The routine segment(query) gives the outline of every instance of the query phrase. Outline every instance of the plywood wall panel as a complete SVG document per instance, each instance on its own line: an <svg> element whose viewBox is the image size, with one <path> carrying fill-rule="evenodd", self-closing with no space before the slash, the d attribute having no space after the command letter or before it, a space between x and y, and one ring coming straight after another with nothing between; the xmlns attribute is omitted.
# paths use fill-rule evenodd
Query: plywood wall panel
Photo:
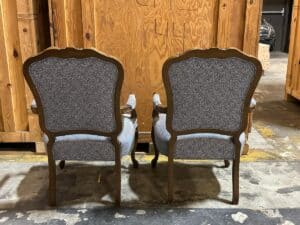
<svg viewBox="0 0 300 225"><path fill-rule="evenodd" d="M248 54L255 56L259 55L258 54L258 48L257 48L259 41L259 35L261 17L261 13L263 4L263 0L247 0L246 7L245 24L245 28L243 44L243 51Z"/></svg>
<svg viewBox="0 0 300 225"><path fill-rule="evenodd" d="M288 67L287 71L286 90L287 97L290 95L300 100L300 0L295 0L294 2L293 13L291 23L291 30L290 41L289 52Z"/></svg>
<svg viewBox="0 0 300 225"><path fill-rule="evenodd" d="M20 45L18 33L17 10L16 2L9 0L0 0L0 59L0 93L2 114L1 112L2 120L2 131L12 131L25 130L28 126L28 122L26 106L25 89L24 81L22 71L22 65Z"/></svg>
<svg viewBox="0 0 300 225"><path fill-rule="evenodd" d="M247 47L244 41L246 21L247 2L238 0L212 0L208 1L194 0L81 0L80 5L72 1L62 0L50 0L52 4L52 17L55 40L53 44L58 47L73 46L76 41L77 46L94 47L100 51L118 58L124 66L125 78L122 93L122 100L124 104L129 93L135 93L137 98L137 110L139 118L139 129L143 132L149 132L151 127L152 95L154 91L160 93L165 103L165 93L161 74L162 66L166 59L187 50L195 48L226 47L235 47L242 50ZM67 22L67 14L72 11L78 16L71 22ZM74 33L75 23L79 39L70 38L70 33ZM78 10L81 6L81 18ZM248 48L257 48L257 46L252 46ZM258 32L252 35L258 36Z"/></svg>

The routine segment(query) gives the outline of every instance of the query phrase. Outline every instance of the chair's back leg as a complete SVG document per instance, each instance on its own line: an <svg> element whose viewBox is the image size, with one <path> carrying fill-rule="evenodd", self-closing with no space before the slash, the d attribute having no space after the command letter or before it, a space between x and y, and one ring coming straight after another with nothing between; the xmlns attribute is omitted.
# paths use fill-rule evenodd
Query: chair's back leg
<svg viewBox="0 0 300 225"><path fill-rule="evenodd" d="M138 168L139 166L139 164L135 157L136 147L137 149L138 137L138 128L136 128L135 136L135 140L134 147L131 153L131 159L133 164L133 168Z"/></svg>
<svg viewBox="0 0 300 225"><path fill-rule="evenodd" d="M168 145L168 180L168 201L169 203L173 202L174 192L173 190L174 186L174 149L175 143L177 139L176 137L171 137L171 138Z"/></svg>
<svg viewBox="0 0 300 225"><path fill-rule="evenodd" d="M49 184L48 197L48 201L50 206L56 206L56 166L55 161L53 158L52 150L53 142L51 141L49 141L47 145L48 159L49 178Z"/></svg>
<svg viewBox="0 0 300 225"><path fill-rule="evenodd" d="M61 160L59 163L59 165L60 169L64 169L65 165L65 160Z"/></svg>
<svg viewBox="0 0 300 225"><path fill-rule="evenodd" d="M172 157L169 157L168 160L168 203L172 203L173 201L173 194L174 178L174 161Z"/></svg>
<svg viewBox="0 0 300 225"><path fill-rule="evenodd" d="M240 162L239 157L238 155L237 159L233 160L232 173L232 179L233 193L232 204L238 204L239 200L239 164Z"/></svg>
<svg viewBox="0 0 300 225"><path fill-rule="evenodd" d="M114 139L115 153L115 180L116 184L115 191L115 203L116 207L120 207L121 201L121 162L120 149L120 145L117 140L118 139Z"/></svg>
<svg viewBox="0 0 300 225"><path fill-rule="evenodd" d="M159 152L156 145L154 134L154 129L152 125L151 136L152 140L154 149L155 157L152 159L151 164L151 165L153 169L156 168L158 159L159 157Z"/></svg>
<svg viewBox="0 0 300 225"><path fill-rule="evenodd" d="M224 160L224 167L227 168L231 165L230 164L229 160Z"/></svg>

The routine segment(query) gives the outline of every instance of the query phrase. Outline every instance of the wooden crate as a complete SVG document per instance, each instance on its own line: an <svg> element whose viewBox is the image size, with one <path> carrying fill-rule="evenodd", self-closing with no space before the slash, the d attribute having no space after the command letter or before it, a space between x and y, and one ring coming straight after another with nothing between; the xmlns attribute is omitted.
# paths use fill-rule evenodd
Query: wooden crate
<svg viewBox="0 0 300 225"><path fill-rule="evenodd" d="M165 95L161 77L161 68L163 63L168 57L192 48L227 47L235 47L253 55L257 55L258 37L262 0L213 0L209 1L191 0L131 0L125 1L109 0L48 0L52 45L60 47L70 46L79 47L95 47L99 50L117 57L123 63L125 70L125 78L122 94L123 104L129 93L135 93L138 101L138 109L141 142L146 142L150 140L151 115L152 105L151 101L153 92L159 92L165 101ZM27 87L22 74L22 62L47 46L47 34L49 27L45 19L48 15L44 8L46 0L0 0L0 134L0 142L35 142L39 153L44 150L37 116L33 115L29 107L32 99L32 95Z"/></svg>
<svg viewBox="0 0 300 225"><path fill-rule="evenodd" d="M261 43L259 43L258 55L258 59L259 59L262 65L264 71L268 69L270 66L270 45Z"/></svg>
<svg viewBox="0 0 300 225"><path fill-rule="evenodd" d="M45 16L45 4L47 7L47 0L0 0L1 5L0 10L2 16L0 19L1 59L6 59L0 62L1 66L0 71L1 82L0 91L1 108L0 115L0 142L32 142L36 143L36 153L44 153L45 149L42 140L42 135L38 121L38 117L31 112L30 107L33 97L26 83L22 73L22 63L29 57L36 54L41 50L45 48L49 45L50 41L47 42L47 29L49 37L49 25L44 29L43 23L48 16L48 12Z"/></svg>
<svg viewBox="0 0 300 225"><path fill-rule="evenodd" d="M295 98L299 100L300 100L300 0L294 0L293 12L291 26L290 44L289 48L289 52L288 67L287 71L286 88L286 96L287 100ZM292 98L289 97L294 97Z"/></svg>
<svg viewBox="0 0 300 225"><path fill-rule="evenodd" d="M261 16L262 0L212 0L208 1L192 0L131 0L125 1L109 0L49 0L52 45L59 47L73 46L78 47L94 47L101 51L118 58L124 66L125 72L125 78L122 93L122 103L124 103L129 93L135 93L137 98L137 109L139 122L140 138L141 143L150 140L152 102L152 92L159 92L162 98L165 103L165 93L163 85L161 72L163 62L169 57L181 53L186 50L194 48L202 48L219 47L223 48L232 47L238 48L249 54L257 56L259 36L259 29Z"/></svg>

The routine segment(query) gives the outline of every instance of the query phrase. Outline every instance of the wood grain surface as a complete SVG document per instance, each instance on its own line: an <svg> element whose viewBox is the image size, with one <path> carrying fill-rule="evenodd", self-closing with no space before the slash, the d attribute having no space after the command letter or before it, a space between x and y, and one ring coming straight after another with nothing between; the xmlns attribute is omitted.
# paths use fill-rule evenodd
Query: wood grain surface
<svg viewBox="0 0 300 225"><path fill-rule="evenodd" d="M139 123L139 129L144 136L148 133L150 138L152 103L152 92L157 92L161 94L163 102L165 102L165 94L161 74L162 66L166 59L187 50L195 48L202 48L219 47L223 48L234 47L244 50L248 53L256 55L257 53L261 6L262 0L212 0L208 1L196 0L83 0L79 1L57 0L48 0L51 2L54 37L53 45L60 47L70 46L95 48L119 59L125 69L125 78L122 93L122 102L124 103L129 93L135 93L137 98L137 108Z"/></svg>
<svg viewBox="0 0 300 225"><path fill-rule="evenodd" d="M286 97L292 96L300 100L300 0L295 0L294 2L293 13L291 23L291 30L290 41L289 52L288 67L287 71L286 90Z"/></svg>

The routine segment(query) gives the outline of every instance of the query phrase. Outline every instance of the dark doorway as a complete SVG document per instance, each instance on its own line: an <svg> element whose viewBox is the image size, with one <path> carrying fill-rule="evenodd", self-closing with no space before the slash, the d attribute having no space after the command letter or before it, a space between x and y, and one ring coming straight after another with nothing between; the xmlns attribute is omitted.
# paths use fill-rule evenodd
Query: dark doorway
<svg viewBox="0 0 300 225"><path fill-rule="evenodd" d="M292 10L293 0L264 0L263 7L263 13L262 18L264 19L274 27L276 35L276 40L272 50L277 51L288 52L289 42L290 27Z"/></svg>

